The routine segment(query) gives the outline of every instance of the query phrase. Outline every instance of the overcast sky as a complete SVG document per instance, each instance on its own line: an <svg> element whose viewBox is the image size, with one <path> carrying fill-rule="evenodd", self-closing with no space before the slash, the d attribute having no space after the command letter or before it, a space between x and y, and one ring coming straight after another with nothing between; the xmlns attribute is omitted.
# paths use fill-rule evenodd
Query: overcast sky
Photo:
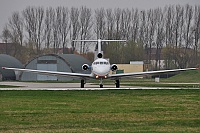
<svg viewBox="0 0 200 133"><path fill-rule="evenodd" d="M167 5L174 5L178 4L183 5L187 4L194 5L200 5L200 0L0 0L0 35L2 34L2 30L8 20L9 17L11 17L12 13L16 11L20 11L24 10L27 6L35 6L50 7L65 6L70 8L71 7L78 7L85 6L94 9L103 7L106 8L130 8L147 9L159 7L163 7Z"/></svg>

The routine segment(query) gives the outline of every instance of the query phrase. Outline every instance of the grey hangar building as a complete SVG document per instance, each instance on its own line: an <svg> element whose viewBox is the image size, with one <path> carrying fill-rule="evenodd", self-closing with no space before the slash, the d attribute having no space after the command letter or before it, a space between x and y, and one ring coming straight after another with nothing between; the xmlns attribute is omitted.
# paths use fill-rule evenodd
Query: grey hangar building
<svg viewBox="0 0 200 133"><path fill-rule="evenodd" d="M5 70L1 69L3 67L12 67L19 68L23 68L23 65L20 61L13 57L9 55L5 54L0 54L0 70L0 74L1 80L19 80L19 74L18 74L11 70Z"/></svg>
<svg viewBox="0 0 200 133"><path fill-rule="evenodd" d="M74 73L90 73L90 71L86 71L82 70L82 65L85 64L91 65L91 62L85 58L79 55L73 54L62 54L58 55L54 54L48 54L46 55L42 55L31 60L25 67L27 69L33 69L51 71L69 72ZM22 81L45 81L49 80L60 81L67 81L72 80L77 78L58 76L53 76L37 74L32 73L28 72L22 72L20 79Z"/></svg>

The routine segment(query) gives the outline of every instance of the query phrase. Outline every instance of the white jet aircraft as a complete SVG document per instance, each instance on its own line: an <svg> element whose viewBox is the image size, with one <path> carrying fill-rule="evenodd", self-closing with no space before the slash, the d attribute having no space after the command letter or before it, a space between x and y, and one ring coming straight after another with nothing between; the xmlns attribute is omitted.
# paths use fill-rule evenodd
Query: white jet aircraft
<svg viewBox="0 0 200 133"><path fill-rule="evenodd" d="M39 70L27 69L14 68L2 67L2 69L18 71L26 72L30 72L40 74L56 76L75 77L77 77L81 79L81 88L84 88L85 82L87 79L100 79L100 88L103 88L103 84L102 80L105 79L113 79L115 80L116 88L119 88L120 86L120 79L123 77L128 77L133 76L133 77L137 76L150 75L162 73L166 73L180 71L192 70L196 70L198 68L190 68L180 69L164 70L154 71L140 72L130 73L114 74L110 74L110 70L112 71L116 71L118 68L116 64L114 64L110 65L109 61L103 58L103 54L101 52L101 42L126 42L126 40L103 40L100 39L96 40L75 40L73 41L80 42L78 41L89 42L97 42L98 44L98 53L97 58L92 64L92 66L87 65L89 64L84 64L82 67L82 69L86 71L87 70L91 69L91 74L73 73L66 72L50 71Z"/></svg>

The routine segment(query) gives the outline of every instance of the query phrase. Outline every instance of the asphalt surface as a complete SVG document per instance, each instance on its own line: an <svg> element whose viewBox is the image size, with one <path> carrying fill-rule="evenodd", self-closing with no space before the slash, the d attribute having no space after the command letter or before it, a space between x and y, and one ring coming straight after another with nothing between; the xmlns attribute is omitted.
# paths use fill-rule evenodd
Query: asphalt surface
<svg viewBox="0 0 200 133"><path fill-rule="evenodd" d="M0 82L0 85L7 85L14 86L18 86L20 87L10 88L0 88L0 90L97 90L114 89L130 89L129 87L115 88L115 84L111 85L104 85L104 88L99 88L99 85L95 85L90 83L86 83L85 86L85 88L80 88L80 83L45 83L29 82ZM141 87L137 87L138 89Z"/></svg>
<svg viewBox="0 0 200 133"><path fill-rule="evenodd" d="M80 83L45 83L29 82L0 82L0 85L7 85L14 86L18 86L20 87L10 88L0 88L0 90L91 90L102 89L106 89L113 88L114 90L114 83L113 86L108 86L108 85L106 86L105 84L104 88L99 88L98 89L99 85L94 85L89 83L85 84L85 88L80 88Z"/></svg>
<svg viewBox="0 0 200 133"><path fill-rule="evenodd" d="M115 88L115 84L111 85L104 85L104 88L99 88L99 85L95 85L90 83L86 83L85 86L85 88L80 88L80 83L46 83L28 82L8 82L2 81L1 83L0 81L0 85L5 85L18 86L20 87L12 88L0 88L0 90L99 90L116 89L179 89L181 88L177 88L157 87L141 87L127 86L121 86L121 88Z"/></svg>

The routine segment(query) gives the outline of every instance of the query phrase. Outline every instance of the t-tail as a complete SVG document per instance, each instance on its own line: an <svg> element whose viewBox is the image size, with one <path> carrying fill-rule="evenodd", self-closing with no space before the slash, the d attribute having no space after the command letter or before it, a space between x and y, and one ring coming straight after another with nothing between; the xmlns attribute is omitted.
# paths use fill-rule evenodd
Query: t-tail
<svg viewBox="0 0 200 133"><path fill-rule="evenodd" d="M103 54L101 52L101 42L126 42L126 40L104 40L99 39L95 40L72 40L75 42L97 42L98 44L98 53L97 57L100 58L104 57L103 56Z"/></svg>

